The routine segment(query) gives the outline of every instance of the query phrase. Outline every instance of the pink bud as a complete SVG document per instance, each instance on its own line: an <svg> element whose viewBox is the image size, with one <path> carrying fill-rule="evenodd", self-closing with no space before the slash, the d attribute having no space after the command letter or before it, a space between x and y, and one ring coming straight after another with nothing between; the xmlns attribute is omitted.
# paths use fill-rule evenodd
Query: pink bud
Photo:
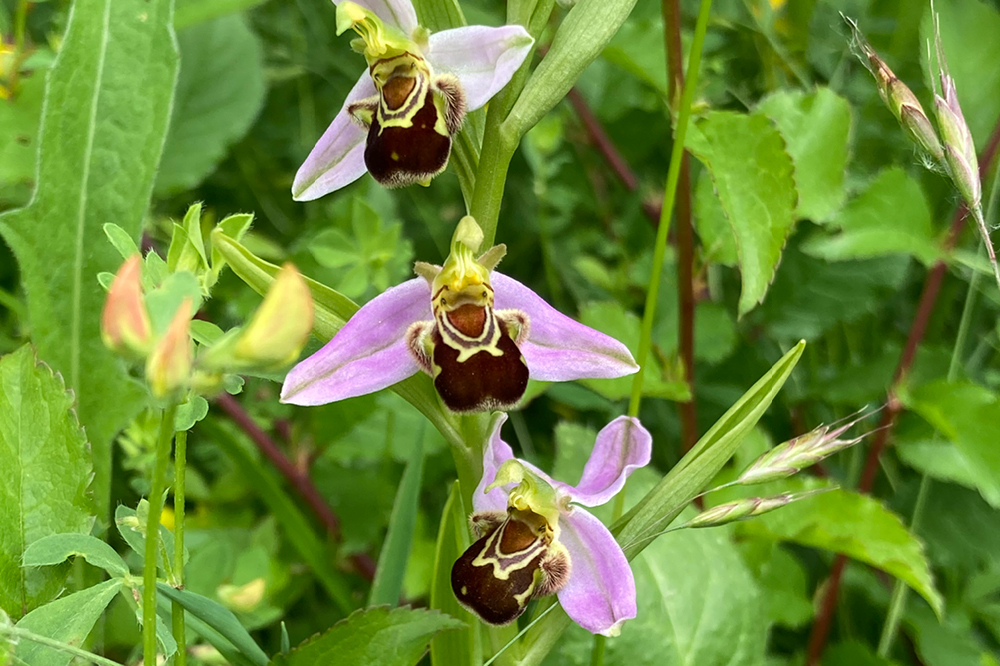
<svg viewBox="0 0 1000 666"><path fill-rule="evenodd" d="M137 253L125 261L115 276L109 291L102 314L101 325L102 338L106 346L119 353L125 352L144 356L149 351L152 335L151 323L144 302L141 283L141 258Z"/></svg>
<svg viewBox="0 0 1000 666"><path fill-rule="evenodd" d="M192 314L192 301L190 297L183 300L165 334L158 342L147 360L146 369L146 376L152 392L157 397L165 397L186 384L190 377L192 365L192 345L189 331Z"/></svg>

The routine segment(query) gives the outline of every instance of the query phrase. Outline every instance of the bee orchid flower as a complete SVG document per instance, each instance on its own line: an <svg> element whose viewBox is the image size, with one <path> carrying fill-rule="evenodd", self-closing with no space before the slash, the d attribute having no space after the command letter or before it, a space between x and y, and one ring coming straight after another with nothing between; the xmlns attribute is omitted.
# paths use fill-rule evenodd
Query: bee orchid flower
<svg viewBox="0 0 1000 666"><path fill-rule="evenodd" d="M466 112L480 108L506 85L532 49L533 40L523 27L516 25L497 27L469 26L431 33L419 25L411 0L336 0L338 35L350 29L360 36L351 45L365 57L368 65L330 125L297 173L291 190L296 201L312 200L347 185L368 171L380 183L390 188L427 182L446 168L453 137L460 129Z"/></svg>
<svg viewBox="0 0 1000 666"><path fill-rule="evenodd" d="M419 262L415 267L418 277L388 290L363 306L323 348L293 368L286 377L281 396L283 402L301 405L324 404L380 390L405 379L422 370L433 377L435 387L446 406L457 413L511 408L523 397L529 377L544 381L567 381L583 378L614 378L634 373L639 369L625 345L558 312L525 285L493 270L506 250L501 244L476 257L484 236L473 218L467 216L461 220L452 239L451 253L441 267Z"/></svg>
<svg viewBox="0 0 1000 666"><path fill-rule="evenodd" d="M514 458L511 447L500 439L500 429L507 415L498 414L484 454L484 474L473 496L474 513L470 521L477 539L455 563L451 575L453 591L463 605L486 622L505 625L519 617L530 599L555 593L568 616L590 632L615 637L625 621L636 617L636 590L633 574L623 551L605 525L582 507L603 505L621 491L629 474L650 461L652 438L635 417L619 417L599 431L591 456L576 487L557 481L526 461Z"/></svg>

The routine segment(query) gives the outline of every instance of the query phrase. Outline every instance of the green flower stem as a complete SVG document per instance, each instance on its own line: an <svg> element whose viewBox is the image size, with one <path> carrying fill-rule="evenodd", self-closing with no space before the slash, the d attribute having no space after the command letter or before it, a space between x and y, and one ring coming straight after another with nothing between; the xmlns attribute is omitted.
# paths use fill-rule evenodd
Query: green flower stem
<svg viewBox="0 0 1000 666"><path fill-rule="evenodd" d="M175 543L173 568L176 587L182 588L184 583L184 531L185 509L185 491L187 431L178 431L175 436L174 489L174 539ZM172 601L171 610L172 632L177 645L177 652L175 660L175 666L186 666L186 647L184 610L176 601Z"/></svg>
<svg viewBox="0 0 1000 666"><path fill-rule="evenodd" d="M49 647L74 656L100 666L123 666L117 662L66 643L44 636L39 635L21 627L0 624L0 636L5 636L14 639L11 644L21 639Z"/></svg>
<svg viewBox="0 0 1000 666"><path fill-rule="evenodd" d="M652 331L670 222L675 204L676 194L689 119L694 95L697 88L700 64L711 6L711 0L702 0L692 43L682 96L680 102L674 140L665 188L664 198L654 248L653 264L645 302L637 360L640 369L633 377L632 390L628 410L628 416L638 416L642 395L642 386L650 348Z"/></svg>
<svg viewBox="0 0 1000 666"><path fill-rule="evenodd" d="M486 120L482 146L469 212L477 221L484 233L483 248L491 247L495 242L497 226L509 165L517 148L521 136L509 129L504 130L504 121L517 101L530 73L533 50L508 84L489 104ZM533 12L526 26L529 33L537 40L551 13L555 0L540 0L537 4L533 3ZM516 6L510 11L520 11Z"/></svg>
<svg viewBox="0 0 1000 666"><path fill-rule="evenodd" d="M978 270L973 270L968 286L964 305L946 377L948 382L953 382L958 377L961 361L968 337L981 275ZM908 594L908 586L897 578L895 583L890 605L880 638L877 652L880 657L887 658L895 640L906 606ZM911 518L910 530L915 533L919 527L932 482L928 475L923 474ZM986 217L991 223L995 221L997 213L997 204L1000 199L1000 166L995 171ZM980 208L974 212L982 222L981 226L988 229ZM989 242L987 237L983 243L981 255L985 255L987 251L985 244Z"/></svg>
<svg viewBox="0 0 1000 666"><path fill-rule="evenodd" d="M166 486L166 474L174 432L174 419L176 412L176 404L172 403L161 414L154 468L148 500L149 508L146 526L146 535L143 571L143 600L142 607L143 629L143 666L156 666L157 639L156 634L156 599L157 551L159 544L159 529L162 507L162 501Z"/></svg>

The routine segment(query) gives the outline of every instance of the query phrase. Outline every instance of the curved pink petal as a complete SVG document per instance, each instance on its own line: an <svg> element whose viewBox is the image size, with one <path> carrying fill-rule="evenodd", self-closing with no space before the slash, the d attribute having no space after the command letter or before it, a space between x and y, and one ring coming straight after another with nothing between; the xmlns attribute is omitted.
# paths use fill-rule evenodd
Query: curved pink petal
<svg viewBox="0 0 1000 666"><path fill-rule="evenodd" d="M349 118L347 110L348 105L377 93L367 67L348 95L341 109L310 153L296 174L292 189L293 199L300 201L313 200L349 184L363 175L367 170L364 161L365 130Z"/></svg>
<svg viewBox="0 0 1000 666"><path fill-rule="evenodd" d="M652 437L637 418L622 416L612 421L598 433L593 451L585 466L580 482L576 487L561 484L574 502L587 506L598 506L607 502L623 488L626 480L633 471L648 464L651 458Z"/></svg>
<svg viewBox="0 0 1000 666"><path fill-rule="evenodd" d="M466 96L467 109L471 111L481 107L507 84L528 55L535 41L521 25L510 25L500 27L470 26L441 31L430 35L426 57L436 73L451 73L458 76Z"/></svg>
<svg viewBox="0 0 1000 666"><path fill-rule="evenodd" d="M318 405L370 393L392 385L416 373L419 367L407 347L405 336L408 328L414 322L431 319L430 288L425 278L414 278L383 293L364 305L323 348L294 367L287 375L281 394L281 402L302 405Z"/></svg>
<svg viewBox="0 0 1000 666"><path fill-rule="evenodd" d="M564 514L560 520L561 529L559 539L569 553L571 562L570 577L558 594L559 601L570 618L592 633L613 636L618 635L622 622L637 616L636 592L633 574L624 553L608 529L594 516L582 508L574 507L568 515Z"/></svg>
<svg viewBox="0 0 1000 666"><path fill-rule="evenodd" d="M406 36L410 36L413 30L418 24L415 10L410 0L351 0L356 4L373 12L384 22L400 28ZM335 6L344 0L333 0Z"/></svg>
<svg viewBox="0 0 1000 666"><path fill-rule="evenodd" d="M627 347L613 338L580 323L556 310L526 286L495 271L490 278L495 291L495 308L500 309L514 308L525 312L530 318L528 339L519 346L528 365L531 378L543 381L567 381L584 378L613 378L635 373L639 369Z"/></svg>
<svg viewBox="0 0 1000 666"><path fill-rule="evenodd" d="M484 492L486 487L492 484L501 465L506 461L514 457L511 447L501 439L500 432L502 426L507 419L507 414L500 412L494 416L493 428L484 450L483 468L483 475L473 495L473 507L475 512L486 511L507 511L508 492L501 488L495 488L488 493Z"/></svg>

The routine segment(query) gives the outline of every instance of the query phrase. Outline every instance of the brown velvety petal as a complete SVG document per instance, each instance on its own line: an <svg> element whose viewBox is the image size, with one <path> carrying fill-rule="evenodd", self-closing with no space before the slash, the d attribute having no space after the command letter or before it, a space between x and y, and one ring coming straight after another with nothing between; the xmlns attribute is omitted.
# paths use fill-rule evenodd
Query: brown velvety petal
<svg viewBox="0 0 1000 666"><path fill-rule="evenodd" d="M503 352L501 356L495 356L486 351L480 351L461 363L458 362L459 351L443 343L439 332L436 328L431 336L434 344L433 363L440 370L434 380L435 387L448 408L457 412L464 412L508 409L518 402L526 390L529 372L520 351L508 334L508 329L502 321L497 321L502 331L497 347Z"/></svg>
<svg viewBox="0 0 1000 666"><path fill-rule="evenodd" d="M446 168L451 146L451 138L440 134L435 129L438 113L433 101L433 92L427 91L422 108L413 116L411 127L382 127L376 114L369 131L364 157L368 170L379 183L387 187L399 187L429 180Z"/></svg>

